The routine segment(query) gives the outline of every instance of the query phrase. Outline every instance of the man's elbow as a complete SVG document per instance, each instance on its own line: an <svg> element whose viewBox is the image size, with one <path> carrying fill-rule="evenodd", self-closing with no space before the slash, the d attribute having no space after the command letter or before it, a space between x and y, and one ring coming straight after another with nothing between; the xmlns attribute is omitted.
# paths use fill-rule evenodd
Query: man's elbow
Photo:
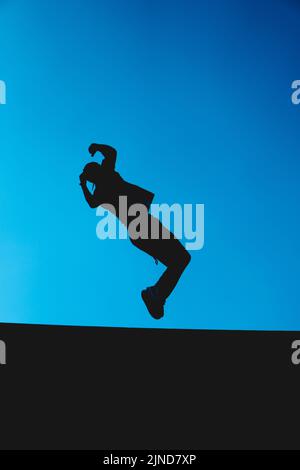
<svg viewBox="0 0 300 470"><path fill-rule="evenodd" d="M117 155L117 150L114 148L110 146L107 146L107 152L106 150L107 156L111 159L116 159Z"/></svg>

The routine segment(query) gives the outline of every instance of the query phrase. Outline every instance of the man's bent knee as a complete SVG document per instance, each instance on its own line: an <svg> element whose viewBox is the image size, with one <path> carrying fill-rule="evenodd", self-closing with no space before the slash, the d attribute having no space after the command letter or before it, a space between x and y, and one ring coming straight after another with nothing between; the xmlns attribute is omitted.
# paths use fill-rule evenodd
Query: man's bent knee
<svg viewBox="0 0 300 470"><path fill-rule="evenodd" d="M190 262L191 260L191 256L189 252L187 250L185 253L185 263L186 267Z"/></svg>
<svg viewBox="0 0 300 470"><path fill-rule="evenodd" d="M181 255L179 259L180 265L182 269L185 269L187 267L191 260L191 256L189 252L186 250L184 250Z"/></svg>

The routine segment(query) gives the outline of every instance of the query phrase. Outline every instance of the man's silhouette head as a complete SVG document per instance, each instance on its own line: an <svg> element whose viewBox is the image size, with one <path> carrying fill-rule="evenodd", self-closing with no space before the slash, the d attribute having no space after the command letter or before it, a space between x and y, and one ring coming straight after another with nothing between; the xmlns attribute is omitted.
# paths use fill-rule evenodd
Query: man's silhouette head
<svg viewBox="0 0 300 470"><path fill-rule="evenodd" d="M101 176L101 165L95 162L91 162L86 165L83 170L83 174L85 175L87 181L96 184L99 179Z"/></svg>

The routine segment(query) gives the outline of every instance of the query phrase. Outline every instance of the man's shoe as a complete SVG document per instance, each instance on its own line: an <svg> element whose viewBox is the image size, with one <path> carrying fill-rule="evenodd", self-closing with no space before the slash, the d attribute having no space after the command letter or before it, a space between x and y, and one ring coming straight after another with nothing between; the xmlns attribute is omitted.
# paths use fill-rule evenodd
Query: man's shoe
<svg viewBox="0 0 300 470"><path fill-rule="evenodd" d="M149 312L154 319L159 319L163 317L164 315L164 307L165 301L164 301L158 296L156 292L155 287L149 287L142 291L141 295L144 302Z"/></svg>

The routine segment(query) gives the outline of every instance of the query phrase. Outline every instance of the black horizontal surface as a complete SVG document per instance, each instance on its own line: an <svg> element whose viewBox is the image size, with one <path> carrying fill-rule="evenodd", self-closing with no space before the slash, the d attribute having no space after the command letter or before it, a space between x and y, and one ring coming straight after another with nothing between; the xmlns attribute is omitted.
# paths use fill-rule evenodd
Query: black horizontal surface
<svg viewBox="0 0 300 470"><path fill-rule="evenodd" d="M0 339L7 343L7 364L0 367L1 402L0 449L83 449L124 449L158 450L163 449L299 449L299 428L300 420L299 402L300 392L300 367L291 363L291 342L300 337L298 332L241 332L96 328L0 324Z"/></svg>

